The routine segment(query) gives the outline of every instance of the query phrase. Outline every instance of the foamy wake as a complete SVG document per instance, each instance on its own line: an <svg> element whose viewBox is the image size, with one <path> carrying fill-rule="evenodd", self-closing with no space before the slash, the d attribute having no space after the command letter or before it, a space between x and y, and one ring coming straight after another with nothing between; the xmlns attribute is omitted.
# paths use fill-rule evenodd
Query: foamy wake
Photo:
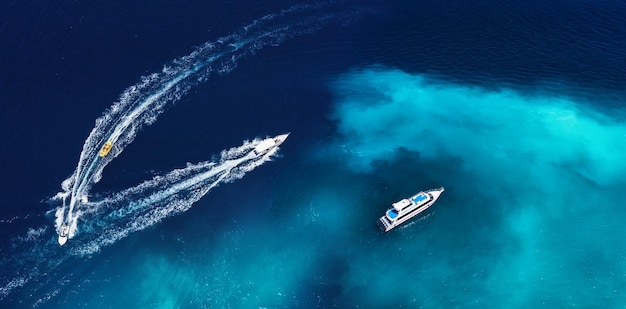
<svg viewBox="0 0 626 309"><path fill-rule="evenodd" d="M197 201L212 189L222 183L231 182L242 177L248 172L270 160L277 150L276 148L260 157L256 156L252 151L261 140L257 139L250 142L246 142L241 146L223 152L217 162L203 162L196 164L189 164L184 168L175 170L163 176L157 176L139 185L98 201L88 203L81 212L81 229L79 238L82 244L71 248L70 252L75 255L91 254L98 251L102 247L112 244L132 233L154 225L165 218L188 210Z"/></svg>
<svg viewBox="0 0 626 309"><path fill-rule="evenodd" d="M241 146L224 151L216 162L202 162L158 176L139 185L98 201L87 201L91 186L100 180L103 170L108 163L120 154L142 128L155 122L167 105L178 100L194 86L206 80L215 73L222 75L231 72L237 65L239 60L256 52L267 46L276 46L290 38L314 32L326 26L347 24L361 14L359 9L350 8L340 9L334 8L335 0L313 4L297 5L260 18L228 35L203 44L187 55L174 60L159 72L142 77L138 83L127 88L103 115L96 120L94 127L85 141L75 170L61 185L62 191L50 200L62 204L54 211L56 231L43 227L30 229L22 238L12 240L11 252L0 256L0 300L4 299L14 290L30 282L36 282L28 293L35 294L56 278L51 275L57 267L71 256L92 254L104 246L112 244L133 232L142 230L159 222L169 216L186 211L198 200L217 185L241 178L248 172L268 161L277 152L277 147L259 157L250 155L250 151L259 141L246 142ZM54 232L59 233L61 225L70 223L69 238L74 238L60 249ZM106 141L113 141L113 147L107 156L101 158L98 153ZM41 293L53 297L64 282L53 282L56 291ZM0 221L4 223L15 221L16 217Z"/></svg>
<svg viewBox="0 0 626 309"><path fill-rule="evenodd" d="M102 247L110 245L131 234L157 224L167 217L187 211L197 201L219 184L231 182L242 177L257 167L271 160L278 151L278 146L258 157L252 150L261 142L260 138L252 141L246 141L240 146L223 151L217 160L190 164L183 168L174 170L164 175L157 176L138 185L100 200L87 202L79 209L81 229L75 238L70 241L60 251L55 235L51 239L47 226L28 230L26 234L13 240L14 246L25 246L31 249L18 251L11 259L2 259L0 263L4 279L8 279L0 288L0 299L6 297L12 290L25 284L44 272L51 272L60 264L72 256L85 256L99 251ZM42 287L49 281L39 279ZM6 278L10 272L10 279Z"/></svg>
<svg viewBox="0 0 626 309"><path fill-rule="evenodd" d="M226 74L230 72L236 67L239 60L267 46L276 46L290 38L313 32L330 24L340 24L352 19L358 14L357 10L344 11L328 9L332 2L296 5L282 11L264 16L243 27L233 33L201 45L188 55L176 59L164 67L161 72L155 73L142 77L140 82L127 88L116 102L99 118L84 144L77 167L71 176L62 183L63 192L56 197L69 201L61 206L56 213L56 228L59 233L62 224L70 224L69 238L75 237L76 223L82 212L82 200L86 198L92 185L100 180L103 170L107 164L121 153L126 146L132 142L143 126L153 124L168 104L179 100L192 87L208 79L213 73ZM113 141L113 147L107 156L101 158L97 153L107 141Z"/></svg>

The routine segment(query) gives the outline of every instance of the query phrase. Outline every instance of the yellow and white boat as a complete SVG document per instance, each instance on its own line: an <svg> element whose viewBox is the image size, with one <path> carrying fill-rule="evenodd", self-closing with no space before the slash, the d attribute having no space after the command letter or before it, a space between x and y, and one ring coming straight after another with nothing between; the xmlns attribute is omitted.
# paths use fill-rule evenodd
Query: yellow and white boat
<svg viewBox="0 0 626 309"><path fill-rule="evenodd" d="M99 153L100 156L103 157L107 155L111 151L113 143L111 142L113 141L107 141L103 146Z"/></svg>

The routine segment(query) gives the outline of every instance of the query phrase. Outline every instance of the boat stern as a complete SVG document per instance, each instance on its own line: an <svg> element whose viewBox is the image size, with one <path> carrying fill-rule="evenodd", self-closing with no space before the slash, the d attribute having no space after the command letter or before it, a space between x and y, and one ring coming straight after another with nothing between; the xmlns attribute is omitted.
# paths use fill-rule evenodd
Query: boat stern
<svg viewBox="0 0 626 309"><path fill-rule="evenodd" d="M394 228L395 227L394 222L390 220L387 216L388 215L384 215L377 220L377 225L381 231L382 232L387 232Z"/></svg>

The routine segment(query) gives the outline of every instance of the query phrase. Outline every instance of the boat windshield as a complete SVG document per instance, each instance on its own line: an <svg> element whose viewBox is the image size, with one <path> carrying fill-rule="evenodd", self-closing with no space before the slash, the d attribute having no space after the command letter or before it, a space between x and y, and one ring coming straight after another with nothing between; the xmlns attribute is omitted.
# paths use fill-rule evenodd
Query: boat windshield
<svg viewBox="0 0 626 309"><path fill-rule="evenodd" d="M393 208L388 210L388 215L391 219L395 219L398 215L398 212L394 209L396 208Z"/></svg>

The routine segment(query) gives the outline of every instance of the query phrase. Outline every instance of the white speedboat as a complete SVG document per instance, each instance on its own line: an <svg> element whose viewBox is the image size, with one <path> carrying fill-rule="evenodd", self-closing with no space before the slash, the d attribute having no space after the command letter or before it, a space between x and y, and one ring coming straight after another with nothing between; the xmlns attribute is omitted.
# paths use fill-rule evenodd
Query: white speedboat
<svg viewBox="0 0 626 309"><path fill-rule="evenodd" d="M69 230L69 226L65 224L64 223L61 227L59 234L58 241L61 246L65 244L67 242L68 238Z"/></svg>
<svg viewBox="0 0 626 309"><path fill-rule="evenodd" d="M259 156L266 153L270 150L280 145L286 140L290 133L286 133L272 138L268 138L263 140L258 144L257 145L253 151L256 156Z"/></svg>
<svg viewBox="0 0 626 309"><path fill-rule="evenodd" d="M420 192L408 198L395 202L377 222L378 225L382 231L387 232L417 215L432 206L444 191L443 187L440 188L428 190Z"/></svg>

